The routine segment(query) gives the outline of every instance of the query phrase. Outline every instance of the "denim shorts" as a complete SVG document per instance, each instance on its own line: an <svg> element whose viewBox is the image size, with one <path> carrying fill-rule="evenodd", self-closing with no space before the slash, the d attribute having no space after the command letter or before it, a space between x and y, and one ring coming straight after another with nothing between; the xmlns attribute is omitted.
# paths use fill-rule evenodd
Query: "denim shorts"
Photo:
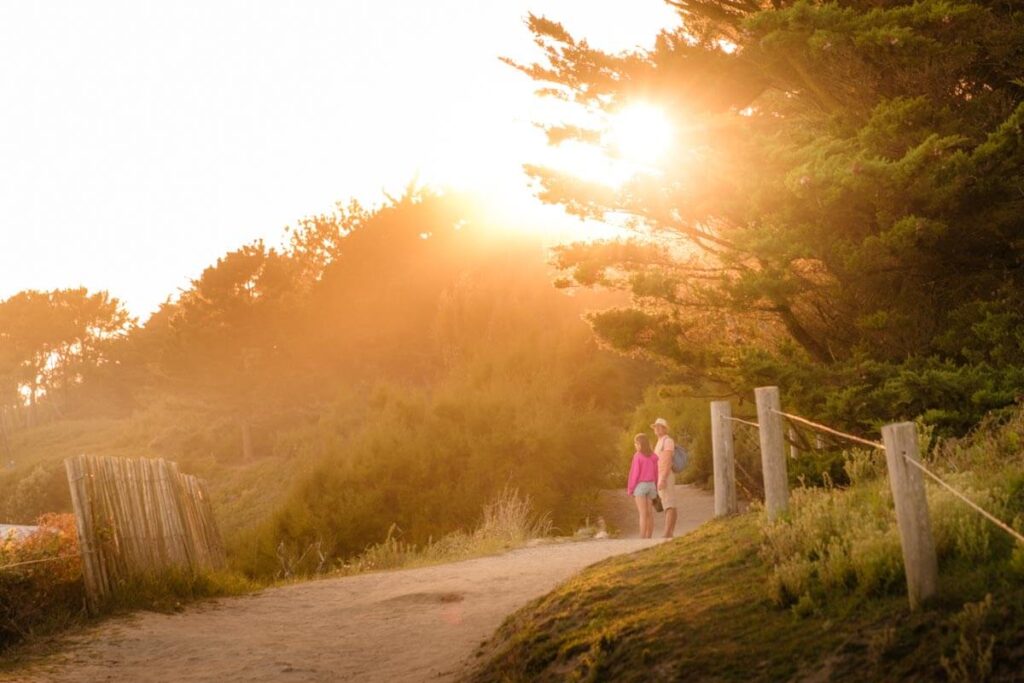
<svg viewBox="0 0 1024 683"><path fill-rule="evenodd" d="M655 482L641 482L636 485L633 494L634 497L646 497L652 499L657 496L657 491Z"/></svg>

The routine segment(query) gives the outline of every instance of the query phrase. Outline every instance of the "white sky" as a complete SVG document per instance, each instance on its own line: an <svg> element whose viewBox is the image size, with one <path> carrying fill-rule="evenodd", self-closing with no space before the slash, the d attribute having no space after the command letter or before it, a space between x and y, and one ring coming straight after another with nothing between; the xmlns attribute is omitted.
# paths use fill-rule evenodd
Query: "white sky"
<svg viewBox="0 0 1024 683"><path fill-rule="evenodd" d="M223 1L107 2L7 0L0 9L0 299L21 290L79 286L109 290L142 317L225 252L260 237L277 244L284 226L355 196L369 204L380 202L383 189L398 191L419 171L423 179L490 193L497 205L522 207L528 192L520 164L537 159L544 142L530 124L538 110L529 79L496 60L499 54L528 59L535 52L523 20L529 11L555 19L599 47L616 50L651 44L658 29L678 22L672 10L660 0L479 0L284 2ZM550 210L545 220L560 222Z"/></svg>

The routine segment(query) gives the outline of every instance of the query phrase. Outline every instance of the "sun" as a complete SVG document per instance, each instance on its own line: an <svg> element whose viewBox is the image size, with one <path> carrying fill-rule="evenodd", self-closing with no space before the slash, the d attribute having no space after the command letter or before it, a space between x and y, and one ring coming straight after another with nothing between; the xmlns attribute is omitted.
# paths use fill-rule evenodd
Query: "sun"
<svg viewBox="0 0 1024 683"><path fill-rule="evenodd" d="M576 125L601 131L599 144L577 140L568 140L547 149L547 160L552 167L583 181L600 184L612 188L620 187L638 175L658 175L661 171L660 164L677 143L675 127L664 109L653 104L636 102L627 106L614 113L602 115L599 120L582 120Z"/></svg>
<svg viewBox="0 0 1024 683"><path fill-rule="evenodd" d="M674 141L674 127L663 109L654 105L645 103L635 103L626 107L613 116L605 137L605 141L611 153L625 161L645 167L651 167L661 160Z"/></svg>

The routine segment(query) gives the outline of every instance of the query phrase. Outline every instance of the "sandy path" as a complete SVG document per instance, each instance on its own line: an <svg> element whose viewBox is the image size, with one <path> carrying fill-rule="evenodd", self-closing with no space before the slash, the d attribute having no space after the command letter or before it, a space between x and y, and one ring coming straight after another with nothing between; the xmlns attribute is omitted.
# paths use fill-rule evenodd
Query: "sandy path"
<svg viewBox="0 0 1024 683"><path fill-rule="evenodd" d="M8 678L17 681L329 681L417 681L454 679L463 663L511 612L555 587L582 568L607 557L648 547L658 540L615 539L536 546L490 557L431 567L316 581L267 590L255 595L202 603L175 615L142 613L108 622L68 639L65 651ZM710 496L685 488L679 532L689 530L710 517Z"/></svg>

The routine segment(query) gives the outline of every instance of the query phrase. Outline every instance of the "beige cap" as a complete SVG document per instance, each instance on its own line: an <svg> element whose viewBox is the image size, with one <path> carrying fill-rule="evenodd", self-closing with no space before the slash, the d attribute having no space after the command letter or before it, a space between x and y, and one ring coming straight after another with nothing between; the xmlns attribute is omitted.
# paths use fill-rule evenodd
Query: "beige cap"
<svg viewBox="0 0 1024 683"><path fill-rule="evenodd" d="M658 426L663 426L667 430L670 428L667 422L664 418L658 417L652 425L650 425L652 429Z"/></svg>

